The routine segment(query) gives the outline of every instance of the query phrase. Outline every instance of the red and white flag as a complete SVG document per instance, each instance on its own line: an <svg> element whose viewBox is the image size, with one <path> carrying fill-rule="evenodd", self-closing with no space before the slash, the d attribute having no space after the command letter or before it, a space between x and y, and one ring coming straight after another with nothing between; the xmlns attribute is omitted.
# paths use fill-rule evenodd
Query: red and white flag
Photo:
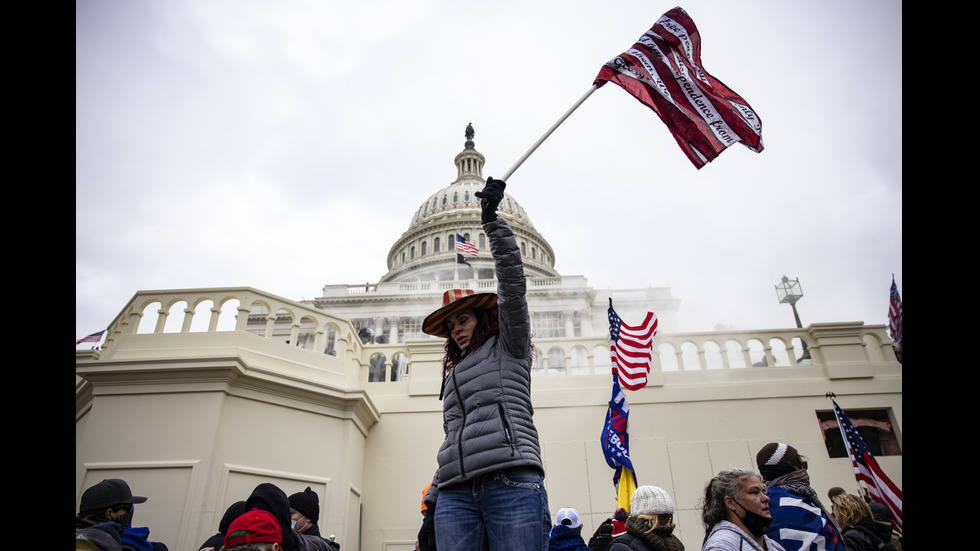
<svg viewBox="0 0 980 551"><path fill-rule="evenodd" d="M902 492L887 476L882 470L856 429L834 399L831 398L835 413L857 482L866 484L873 500L883 504L888 508L892 515L892 526L899 534L903 534L902 511Z"/></svg>
<svg viewBox="0 0 980 551"><path fill-rule="evenodd" d="M461 252L465 252L474 256L478 256L478 249L473 243L466 239L460 234L456 234L456 241L455 245L457 251Z"/></svg>
<svg viewBox="0 0 980 551"><path fill-rule="evenodd" d="M76 340L76 345L83 343L92 342L99 342L106 330L101 331L97 332Z"/></svg>
<svg viewBox="0 0 980 551"><path fill-rule="evenodd" d="M658 114L686 155L698 169L714 159L729 146L739 142L757 153L763 150L761 120L745 100L707 72L702 65L700 35L693 21L682 8L676 7L666 13L628 50L603 66L594 82L599 87L610 81L619 85Z"/></svg>
<svg viewBox="0 0 980 551"><path fill-rule="evenodd" d="M611 298L608 313L610 328L610 351L613 374L619 377L620 384L625 388L634 391L644 387L647 383L652 361L652 344L657 331L658 322L656 317L652 312L648 312L643 322L637 326L631 326L624 323L614 311Z"/></svg>

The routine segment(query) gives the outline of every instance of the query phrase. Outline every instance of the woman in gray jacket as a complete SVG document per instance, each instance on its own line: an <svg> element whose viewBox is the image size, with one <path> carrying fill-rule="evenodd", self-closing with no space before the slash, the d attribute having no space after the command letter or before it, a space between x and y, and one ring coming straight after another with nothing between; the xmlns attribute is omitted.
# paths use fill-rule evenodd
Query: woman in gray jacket
<svg viewBox="0 0 980 551"><path fill-rule="evenodd" d="M706 532L705 540L702 546L702 551L785 551L781 545L766 535L766 530L772 520L769 510L766 488L758 474L748 469L731 468L720 472L706 485L702 508L702 519Z"/></svg>
<svg viewBox="0 0 980 551"><path fill-rule="evenodd" d="M423 332L446 339L442 391L445 439L438 453L438 468L425 498L427 513L419 538L419 547L424 550L436 547L441 551L461 549L518 550L546 551L551 525L537 430L533 424L530 392L532 353L524 271L519 248L507 221L497 218L496 209L504 195L505 181L490 179L477 197L481 198L483 228L488 234L498 282L497 293L476 293L465 288L445 292L443 306L428 316L423 323Z"/></svg>

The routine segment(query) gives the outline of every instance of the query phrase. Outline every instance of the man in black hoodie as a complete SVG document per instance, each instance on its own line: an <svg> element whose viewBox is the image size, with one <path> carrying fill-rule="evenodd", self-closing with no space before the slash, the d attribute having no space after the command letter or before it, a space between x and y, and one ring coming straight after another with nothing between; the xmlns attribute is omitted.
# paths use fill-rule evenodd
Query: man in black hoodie
<svg viewBox="0 0 980 551"><path fill-rule="evenodd" d="M219 524L218 532L212 536L204 543L199 548L199 550L209 549L218 549L223 545L225 534L232 521L233 521L246 512L244 501L238 501L230 506L224 514Z"/></svg>
<svg viewBox="0 0 980 551"><path fill-rule="evenodd" d="M272 514L283 528L283 536L282 547L287 551L331 551L325 539L304 535L290 528L291 523L290 506L288 498L283 490L271 483L262 483L255 488L245 503L245 511L255 508L267 511Z"/></svg>

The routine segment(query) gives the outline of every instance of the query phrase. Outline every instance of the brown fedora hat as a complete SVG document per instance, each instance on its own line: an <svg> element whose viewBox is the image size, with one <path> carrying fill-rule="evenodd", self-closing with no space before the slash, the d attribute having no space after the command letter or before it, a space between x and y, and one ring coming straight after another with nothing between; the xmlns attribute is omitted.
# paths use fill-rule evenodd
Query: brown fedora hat
<svg viewBox="0 0 980 551"><path fill-rule="evenodd" d="M443 297L443 306L426 317L422 327L423 332L436 337L449 338L450 334L445 325L446 320L448 316L462 309L484 309L496 311L497 307L497 295L493 293L477 293L470 289L452 289L445 291Z"/></svg>

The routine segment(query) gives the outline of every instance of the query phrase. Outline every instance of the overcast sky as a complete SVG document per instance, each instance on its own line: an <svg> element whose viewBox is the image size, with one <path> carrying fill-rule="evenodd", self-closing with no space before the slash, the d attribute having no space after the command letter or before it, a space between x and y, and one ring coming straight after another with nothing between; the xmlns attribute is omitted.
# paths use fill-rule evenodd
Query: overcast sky
<svg viewBox="0 0 980 551"><path fill-rule="evenodd" d="M387 270L386 255L425 199L455 179L454 157L463 148L466 123L474 125L476 147L487 159L484 176L502 176L590 87L602 64L629 48L675 2L547 0L446 1L76 0L76 338L104 329L138 290L249 286L295 300L316 298L325 284L376 282ZM585 276L594 288L669 287L680 302L679 331L794 327L791 307L778 303L775 286L784 274L801 282L804 296L797 305L803 323L846 321L886 324L891 279L902 290L902 4L894 0L691 0L681 4L701 30L703 67L746 99L762 119L765 150L757 154L737 144L699 171L688 161L656 114L613 83L592 94L508 180L508 189L554 249L559 273Z"/></svg>

